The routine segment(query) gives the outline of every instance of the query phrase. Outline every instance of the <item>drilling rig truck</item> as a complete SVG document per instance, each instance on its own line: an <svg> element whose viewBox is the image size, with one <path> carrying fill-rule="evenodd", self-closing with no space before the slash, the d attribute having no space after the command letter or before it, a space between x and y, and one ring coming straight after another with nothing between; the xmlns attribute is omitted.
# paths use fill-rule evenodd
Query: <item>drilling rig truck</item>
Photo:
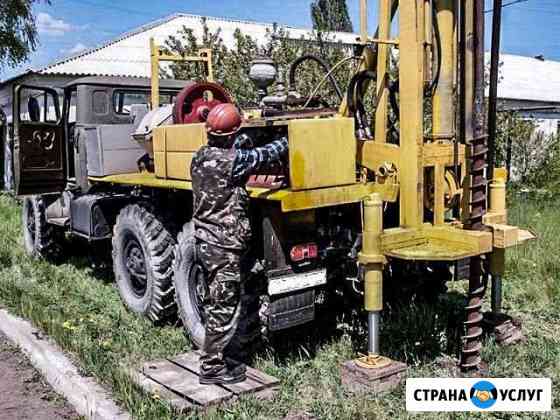
<svg viewBox="0 0 560 420"><path fill-rule="evenodd" d="M367 29L367 1L361 0L361 30L354 49L356 69L348 85L342 90L332 77L332 69L325 65L325 79L340 95L340 105L332 107L319 97L298 92L293 83L268 95L266 89L276 81L276 66L269 58L255 60L249 73L261 92L258 106L245 109L242 130L256 144L263 144L281 134L289 139L289 156L282 166L249 179L253 234L252 250L259 264L253 268L259 284L244 294L247 307L259 307L246 322L275 332L314 320L316 301L325 290L339 289L360 296L359 304L368 314L368 354L357 361L362 368L384 368L396 362L380 355L379 325L383 302L383 280L399 283L399 276L432 276L436 282L449 280L458 262L468 266L469 289L460 366L466 371L480 368L482 298L489 278L493 283L493 302L499 302L506 249L531 239L529 232L507 224L504 169L488 167L488 150L484 90L484 2L480 0L379 0L378 29L372 36ZM35 86L19 86L15 89L14 122L15 135L14 160L17 194L23 196L24 243L29 255L55 259L69 233L86 239L94 246L111 243L115 280L125 306L159 323L178 315L195 345L204 341L205 278L194 253L190 164L195 151L207 142L204 118L216 104L236 101L213 77L211 50L192 57L174 55L151 42L152 79L89 77L75 80L65 88L61 105L57 91ZM206 81L159 80L160 61L195 60L206 66ZM307 55L296 60L289 72L294 79L297 67L309 60L322 62L321 58Z"/></svg>

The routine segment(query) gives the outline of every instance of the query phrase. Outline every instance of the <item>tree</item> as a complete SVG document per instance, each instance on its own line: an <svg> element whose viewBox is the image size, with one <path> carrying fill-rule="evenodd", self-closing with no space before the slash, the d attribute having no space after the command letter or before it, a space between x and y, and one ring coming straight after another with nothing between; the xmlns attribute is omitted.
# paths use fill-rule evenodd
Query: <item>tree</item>
<svg viewBox="0 0 560 420"><path fill-rule="evenodd" d="M37 45L37 32L36 23L32 13L32 4L39 0L2 0L2 5L0 8L0 69L6 66L10 67L14 67L26 60L31 52L34 51ZM45 0L49 4L51 0Z"/></svg>
<svg viewBox="0 0 560 420"><path fill-rule="evenodd" d="M353 32L353 26L349 16L347 5L345 0L316 0L311 5L311 15L314 29L325 32L334 31Z"/></svg>

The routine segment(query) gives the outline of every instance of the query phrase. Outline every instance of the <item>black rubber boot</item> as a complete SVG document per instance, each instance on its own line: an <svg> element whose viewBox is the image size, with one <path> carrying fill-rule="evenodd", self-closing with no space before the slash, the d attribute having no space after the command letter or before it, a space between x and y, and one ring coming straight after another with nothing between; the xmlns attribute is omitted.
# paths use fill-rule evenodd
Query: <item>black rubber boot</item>
<svg viewBox="0 0 560 420"><path fill-rule="evenodd" d="M204 372L201 371L199 379L199 384L232 384L242 382L246 380L246 371L245 366L238 366L234 368L230 367L226 365L218 369L212 369L208 371Z"/></svg>

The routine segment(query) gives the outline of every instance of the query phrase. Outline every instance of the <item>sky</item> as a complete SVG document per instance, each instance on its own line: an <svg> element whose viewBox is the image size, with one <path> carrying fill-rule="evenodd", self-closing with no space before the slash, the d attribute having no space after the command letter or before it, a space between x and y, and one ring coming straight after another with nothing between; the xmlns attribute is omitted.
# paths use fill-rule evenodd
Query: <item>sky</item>
<svg viewBox="0 0 560 420"><path fill-rule="evenodd" d="M51 0L51 6L43 0L37 0L38 4L34 8L40 39L40 45L27 62L15 69L4 69L0 75L0 79L6 79L22 72L29 68L39 68L56 60L108 41L125 32L160 18L177 12L269 22L301 27L311 27L310 8L311 0L152 0ZM542 54L548 59L560 61L560 0L521 0L521 2L504 8L502 27L502 52L530 56ZM359 13L359 0L347 0L355 30L358 31ZM377 0L370 0L370 28L373 28L376 18ZM487 28L491 27L491 13L487 13ZM486 0L486 8L491 9L493 0ZM489 48L490 35L488 31L486 39ZM504 4L520 0L503 0Z"/></svg>

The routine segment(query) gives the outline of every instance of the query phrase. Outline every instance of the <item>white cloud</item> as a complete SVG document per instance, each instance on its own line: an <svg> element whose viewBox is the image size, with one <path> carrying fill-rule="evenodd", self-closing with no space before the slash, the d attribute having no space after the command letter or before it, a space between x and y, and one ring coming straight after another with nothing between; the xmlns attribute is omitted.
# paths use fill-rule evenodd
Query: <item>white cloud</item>
<svg viewBox="0 0 560 420"><path fill-rule="evenodd" d="M41 12L37 16L37 28L39 33L42 34L54 36L62 36L66 33L71 31L75 28L72 25L60 19L53 18L50 14Z"/></svg>
<svg viewBox="0 0 560 420"><path fill-rule="evenodd" d="M87 46L79 42L70 49L67 51L71 54L76 54L88 48Z"/></svg>

